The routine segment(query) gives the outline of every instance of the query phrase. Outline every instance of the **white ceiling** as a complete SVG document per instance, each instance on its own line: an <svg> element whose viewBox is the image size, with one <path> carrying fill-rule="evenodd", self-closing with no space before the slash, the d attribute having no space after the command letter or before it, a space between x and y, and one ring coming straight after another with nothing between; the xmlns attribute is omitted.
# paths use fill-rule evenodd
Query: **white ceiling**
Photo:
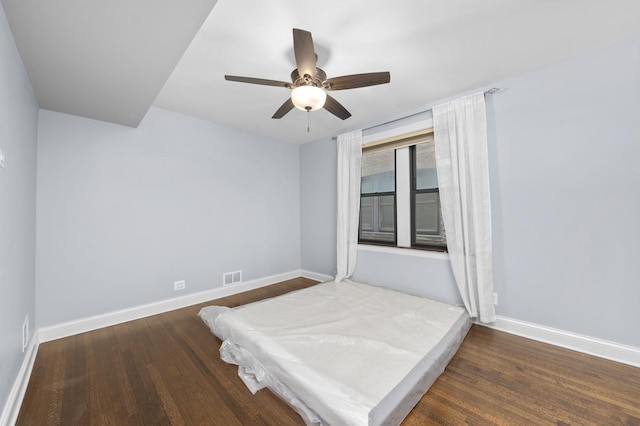
<svg viewBox="0 0 640 426"><path fill-rule="evenodd" d="M46 109L132 126L138 125L214 5L217 0L104 0L2 0L9 23L40 107Z"/></svg>
<svg viewBox="0 0 640 426"><path fill-rule="evenodd" d="M640 0L428 0L378 1L364 0L309 2L297 0L262 1L253 0L169 0L55 0L2 0L40 107L136 127L151 104L294 143L302 143L399 116L455 94L484 87L500 80L639 35ZM289 81L289 76L295 65L292 48L292 27L312 31L319 64L330 76L390 70L391 84L331 93L353 116L344 122L324 110L310 112L311 132L307 133L307 113L294 109L279 121L270 118L289 95L289 89L224 81L225 74Z"/></svg>

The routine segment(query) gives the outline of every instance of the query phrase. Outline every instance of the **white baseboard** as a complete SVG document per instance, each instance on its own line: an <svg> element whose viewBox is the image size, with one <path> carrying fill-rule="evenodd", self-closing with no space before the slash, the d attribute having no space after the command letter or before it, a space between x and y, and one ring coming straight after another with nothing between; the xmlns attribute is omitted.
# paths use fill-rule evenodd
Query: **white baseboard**
<svg viewBox="0 0 640 426"><path fill-rule="evenodd" d="M324 282L334 280L335 277L321 273L305 270L301 270L300 273L302 277L315 280L317 281Z"/></svg>
<svg viewBox="0 0 640 426"><path fill-rule="evenodd" d="M484 326L534 340L592 355L637 367L640 367L640 348L637 348L556 329L505 317L497 316L495 322L490 324L478 324Z"/></svg>
<svg viewBox="0 0 640 426"><path fill-rule="evenodd" d="M0 425L4 426L15 425L29 381L30 377L37 353L39 343L39 336L37 330L33 336L26 350L21 367L10 391L4 407L0 416Z"/></svg>
<svg viewBox="0 0 640 426"><path fill-rule="evenodd" d="M298 270L270 276L224 287L220 287L202 292L190 294L184 296L97 315L41 328L38 330L40 337L40 342L45 342L81 333L154 315L224 297L244 292L302 276L303 271Z"/></svg>

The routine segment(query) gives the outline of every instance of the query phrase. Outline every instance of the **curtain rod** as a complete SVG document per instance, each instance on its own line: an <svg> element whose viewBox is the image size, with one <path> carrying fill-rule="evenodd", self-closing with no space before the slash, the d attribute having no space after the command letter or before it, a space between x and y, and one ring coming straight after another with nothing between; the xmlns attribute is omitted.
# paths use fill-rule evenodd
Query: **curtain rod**
<svg viewBox="0 0 640 426"><path fill-rule="evenodd" d="M399 121L407 119L415 116L429 112L431 109L421 111L407 116L396 119L383 123L374 125L367 128L362 129L363 132L369 130L389 124ZM490 95L503 92L505 89L501 88L497 88L493 87L483 92L486 96L488 94ZM330 139L337 140L337 136L334 136Z"/></svg>

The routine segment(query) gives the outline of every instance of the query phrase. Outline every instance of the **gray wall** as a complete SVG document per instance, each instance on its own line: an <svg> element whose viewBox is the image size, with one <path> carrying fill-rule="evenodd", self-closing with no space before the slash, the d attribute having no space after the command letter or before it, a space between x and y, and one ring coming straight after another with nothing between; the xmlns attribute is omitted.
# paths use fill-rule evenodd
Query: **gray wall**
<svg viewBox="0 0 640 426"><path fill-rule="evenodd" d="M303 247L301 255L302 269L335 276L337 267L336 260L336 234L337 220L336 216L337 166L337 149L336 142L328 138L303 145L300 152L301 180L301 234Z"/></svg>
<svg viewBox="0 0 640 426"><path fill-rule="evenodd" d="M407 293L462 306L462 301L457 288L449 260L441 259L419 258L405 255L359 250L356 269L352 277L353 280L391 288Z"/></svg>
<svg viewBox="0 0 640 426"><path fill-rule="evenodd" d="M22 344L22 324L27 314L30 318L32 336L35 322L35 210L36 184L36 151L38 108L28 79L7 23L4 11L0 3L0 147L6 156L6 168L0 168L0 393L0 411L5 402L23 361Z"/></svg>
<svg viewBox="0 0 640 426"><path fill-rule="evenodd" d="M640 333L636 330L640 320L640 223L638 219L640 208L640 119L640 40L633 40L489 86L507 88L504 93L488 96L489 152L492 201L495 287L501 300L496 313L504 316L633 346L640 347ZM355 278L443 298L454 293L455 283L441 260L405 257L389 254L360 252ZM303 263L311 252L318 258L335 256L335 247L327 247L320 253L315 241L306 239L303 231L302 252ZM328 177L317 172L309 173L303 167L301 179L303 188L322 184ZM334 148L318 142L301 146L301 157L308 155L320 156L319 147L327 151ZM336 218L313 217L315 227L327 229ZM335 189L333 194L324 194L326 203L335 203ZM331 273L330 266L326 261L318 272ZM302 212L308 210L308 199L303 198Z"/></svg>
<svg viewBox="0 0 640 426"><path fill-rule="evenodd" d="M491 98L489 108L492 116L495 136L490 153L496 284L501 299L498 314L639 347L640 301L640 173L640 38L500 83L507 91Z"/></svg>
<svg viewBox="0 0 640 426"><path fill-rule="evenodd" d="M38 326L40 327L219 287L223 273L242 269L244 281L300 269L300 176L299 147L153 107L137 129L48 111L40 112L38 146L37 287ZM186 290L173 292L173 281L186 280Z"/></svg>

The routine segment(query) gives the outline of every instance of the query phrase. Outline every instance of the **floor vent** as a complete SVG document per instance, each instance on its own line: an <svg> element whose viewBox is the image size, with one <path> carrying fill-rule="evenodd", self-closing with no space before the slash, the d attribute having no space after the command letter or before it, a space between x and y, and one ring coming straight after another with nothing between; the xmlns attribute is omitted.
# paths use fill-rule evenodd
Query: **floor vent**
<svg viewBox="0 0 640 426"><path fill-rule="evenodd" d="M223 286L227 286L235 284L242 282L242 271L235 271L231 272L225 273L223 275Z"/></svg>

